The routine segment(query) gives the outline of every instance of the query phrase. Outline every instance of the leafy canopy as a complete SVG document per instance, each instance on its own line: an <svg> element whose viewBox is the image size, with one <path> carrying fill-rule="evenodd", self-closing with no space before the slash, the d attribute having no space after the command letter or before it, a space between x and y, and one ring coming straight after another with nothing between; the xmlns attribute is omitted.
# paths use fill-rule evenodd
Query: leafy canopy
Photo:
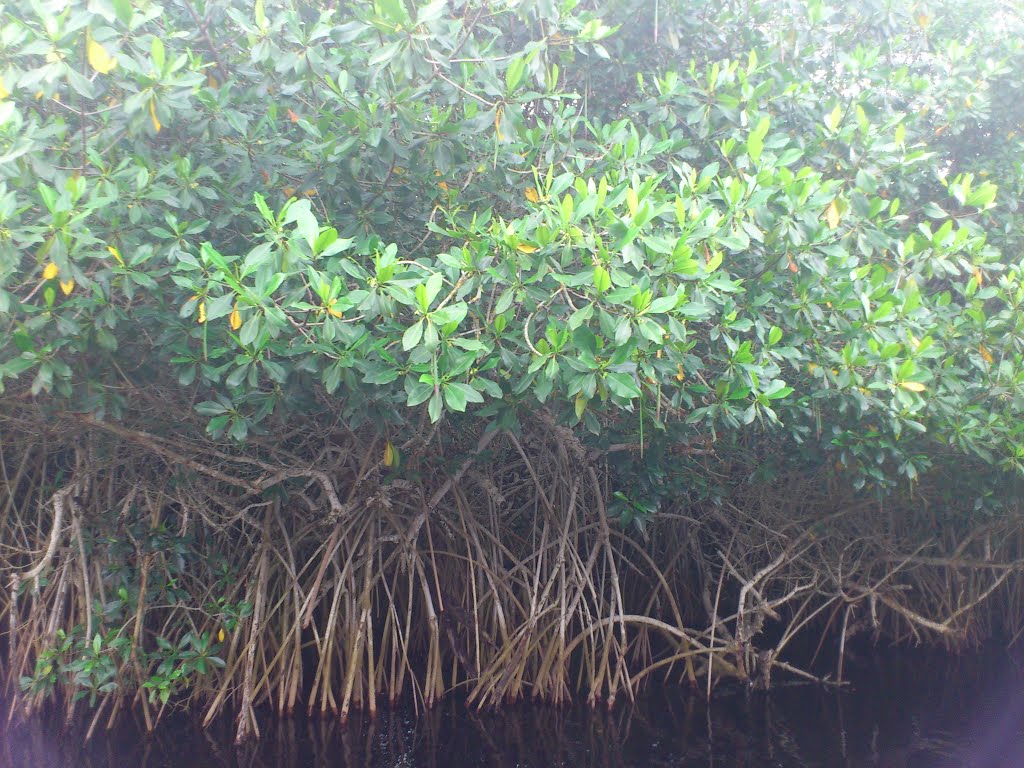
<svg viewBox="0 0 1024 768"><path fill-rule="evenodd" d="M241 440L291 424L314 431L327 419L394 432L425 430L425 420L477 419L513 429L524 412L543 408L599 447L611 440L742 443L753 435L784 457L839 464L857 485L889 483L963 461L1000 470L1023 470L1024 321L1019 198L1023 190L1021 120L1024 24L999 3L796 3L768 0L734 3L547 0L459 0L302 3L101 0L88 4L39 1L0 5L0 376L8 405L28 396L111 420L138 412L141 393L157 391L169 404L164 427L193 424L214 439Z"/></svg>

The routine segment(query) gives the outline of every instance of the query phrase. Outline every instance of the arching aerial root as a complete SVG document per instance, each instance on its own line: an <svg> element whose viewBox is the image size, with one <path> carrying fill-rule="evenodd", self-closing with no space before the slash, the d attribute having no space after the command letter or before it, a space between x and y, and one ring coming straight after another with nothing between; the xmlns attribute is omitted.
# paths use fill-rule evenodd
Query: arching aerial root
<svg viewBox="0 0 1024 768"><path fill-rule="evenodd" d="M639 533L609 517L610 479L604 456L588 454L566 432L537 421L526 434L486 433L467 441L445 461L426 460L410 440L403 471L383 466L381 440L356 434L333 435L302 468L282 448L237 456L112 425L79 424L56 442L24 435L1 445L3 493L0 497L0 566L6 585L0 605L5 653L3 684L24 715L55 699L70 715L88 705L93 728L107 725L128 708L138 708L151 728L171 706L201 708L208 722L227 709L237 713L237 738L259 735L254 709L268 706L284 716L298 710L341 718L407 697L423 708L454 692L483 709L527 697L557 703L579 695L594 705L632 698L651 679L708 691L725 678L768 687L776 674L841 683L847 639L862 632L938 642L954 648L1021 625L1022 526L1014 516L953 533L896 506L881 515L876 503L829 494L826 509L819 479L796 475L764 486L744 485L719 502L661 509ZM836 666L801 666L786 655L795 639L809 636L828 644Z"/></svg>

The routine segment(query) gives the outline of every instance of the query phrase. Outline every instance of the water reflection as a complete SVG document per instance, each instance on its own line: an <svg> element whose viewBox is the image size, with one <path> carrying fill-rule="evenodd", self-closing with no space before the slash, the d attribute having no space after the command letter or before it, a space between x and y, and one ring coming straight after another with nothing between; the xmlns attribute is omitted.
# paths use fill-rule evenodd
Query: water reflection
<svg viewBox="0 0 1024 768"><path fill-rule="evenodd" d="M805 686L783 687L767 695L738 691L717 696L708 707L699 695L676 691L651 692L633 706L620 706L611 712L519 705L498 713L479 713L450 702L418 718L404 710L380 713L376 720L356 719L345 729L323 720L264 721L261 742L242 749L232 748L230 722L203 731L186 720L171 720L147 739L130 723L83 746L78 730L62 732L47 723L33 722L7 733L0 748L2 768L145 768L203 766L222 768L448 767L457 766L603 768L642 766L881 768L932 766L939 768L1024 768L1024 690L1019 672L1014 667L939 667L918 663L909 668L880 665L852 691L840 693Z"/></svg>

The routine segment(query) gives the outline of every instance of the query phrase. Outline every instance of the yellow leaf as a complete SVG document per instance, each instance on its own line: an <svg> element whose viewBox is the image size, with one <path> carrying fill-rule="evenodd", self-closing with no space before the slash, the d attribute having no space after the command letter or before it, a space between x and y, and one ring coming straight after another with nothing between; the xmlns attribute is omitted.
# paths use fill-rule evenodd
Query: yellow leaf
<svg viewBox="0 0 1024 768"><path fill-rule="evenodd" d="M438 187L444 191L448 191L449 188L447 183L444 181L442 181L438 183Z"/></svg>
<svg viewBox="0 0 1024 768"><path fill-rule="evenodd" d="M343 313L332 306L328 308L328 313L334 317L339 318L343 318Z"/></svg>
<svg viewBox="0 0 1024 768"><path fill-rule="evenodd" d="M639 205L638 194L631 186L627 191L626 197L627 207L631 216L635 216Z"/></svg>
<svg viewBox="0 0 1024 768"><path fill-rule="evenodd" d="M995 361L992 355L983 344L979 344L978 350L982 357L988 364L992 364Z"/></svg>
<svg viewBox="0 0 1024 768"><path fill-rule="evenodd" d="M10 93L6 87L2 76L0 76L0 100L6 99L10 94Z"/></svg>
<svg viewBox="0 0 1024 768"><path fill-rule="evenodd" d="M503 113L503 107L499 106L496 111L495 120L495 129L497 136L499 142L504 142L504 138L501 132L500 126Z"/></svg>
<svg viewBox="0 0 1024 768"><path fill-rule="evenodd" d="M677 363L677 370L676 379L681 382L685 380L685 374L684 369L682 363Z"/></svg>
<svg viewBox="0 0 1024 768"><path fill-rule="evenodd" d="M242 323L241 316L236 306L229 316L229 325L232 330L237 330L241 327Z"/></svg>
<svg viewBox="0 0 1024 768"><path fill-rule="evenodd" d="M525 254L531 254L537 251L538 249L537 247L529 244L521 243L517 246L517 250Z"/></svg>
<svg viewBox="0 0 1024 768"><path fill-rule="evenodd" d="M200 301L198 305L198 323L202 324L206 322L206 309L204 301Z"/></svg>
<svg viewBox="0 0 1024 768"><path fill-rule="evenodd" d="M225 633L223 628L220 628L217 635L218 641L219 642L223 643L225 639Z"/></svg>
<svg viewBox="0 0 1024 768"><path fill-rule="evenodd" d="M836 229L840 222L840 214L836 200L833 200L828 207L826 211L826 220L830 229Z"/></svg>
<svg viewBox="0 0 1024 768"><path fill-rule="evenodd" d="M588 398L581 392L577 394L574 403L574 409L577 419L582 418L588 403Z"/></svg>
<svg viewBox="0 0 1024 768"><path fill-rule="evenodd" d="M151 98L149 104L149 110L152 122L155 132L159 133L162 127L162 125L157 116L155 110L155 99Z"/></svg>
<svg viewBox="0 0 1024 768"><path fill-rule="evenodd" d="M217 80L213 76L212 74L208 74L207 83L209 88L214 89L219 88L219 84Z"/></svg>
<svg viewBox="0 0 1024 768"><path fill-rule="evenodd" d="M111 56L103 46L91 38L91 35L87 35L87 58L90 65L94 70L101 74L108 74L117 66L117 62L115 58Z"/></svg>
<svg viewBox="0 0 1024 768"><path fill-rule="evenodd" d="M300 118L290 107L287 111L288 116L290 121L294 123L298 122Z"/></svg>
<svg viewBox="0 0 1024 768"><path fill-rule="evenodd" d="M526 200L532 203L536 203L539 202L539 194L535 188L531 186L526 188L525 192L525 196Z"/></svg>
<svg viewBox="0 0 1024 768"><path fill-rule="evenodd" d="M73 279L70 279L66 281L60 281L59 285L63 294L67 296L71 294L75 286L75 283Z"/></svg>
<svg viewBox="0 0 1024 768"><path fill-rule="evenodd" d="M905 382L901 382L899 386L908 391L919 393L925 391L925 385L919 382L911 381L907 381Z"/></svg>
<svg viewBox="0 0 1024 768"><path fill-rule="evenodd" d="M930 17L926 14L922 13L918 15L916 20L919 26L923 29L927 27L930 22Z"/></svg>
<svg viewBox="0 0 1024 768"><path fill-rule="evenodd" d="M385 445L383 459L384 466L389 467L393 466L395 458L395 448L389 440Z"/></svg>
<svg viewBox="0 0 1024 768"><path fill-rule="evenodd" d="M59 271L58 267L53 261L48 262L43 271L43 279L47 280L51 280L57 277Z"/></svg>
<svg viewBox="0 0 1024 768"><path fill-rule="evenodd" d="M971 271L977 283L979 288L983 286L984 278L982 271L977 266Z"/></svg>
<svg viewBox="0 0 1024 768"><path fill-rule="evenodd" d="M117 248L108 245L107 250L113 255L116 260L121 266L126 266Z"/></svg>
<svg viewBox="0 0 1024 768"><path fill-rule="evenodd" d="M318 192L316 188L311 188L304 190L303 194L307 197L312 197L317 196Z"/></svg>

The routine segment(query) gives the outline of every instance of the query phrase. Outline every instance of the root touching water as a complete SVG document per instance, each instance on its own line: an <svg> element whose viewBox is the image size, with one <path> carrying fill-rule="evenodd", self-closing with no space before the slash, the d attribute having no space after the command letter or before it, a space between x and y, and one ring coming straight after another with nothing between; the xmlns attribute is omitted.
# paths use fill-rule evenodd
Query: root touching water
<svg viewBox="0 0 1024 768"><path fill-rule="evenodd" d="M984 521L967 530L933 519L922 496L880 510L878 502L836 493L820 478L798 475L742 485L715 502L662 506L639 531L610 516L611 478L606 455L585 451L569 433L538 418L524 434L447 435L443 452L408 440L401 470L382 461L384 439L349 433L332 435L315 449L289 450L287 443L236 456L205 445L81 419L61 425L60 439L9 430L0 449L4 493L0 498L0 565L7 587L0 610L6 629L3 685L25 715L56 699L69 716L88 702L94 728L113 723L120 712L138 707L150 728L172 707L202 708L207 723L226 710L237 712L237 739L258 735L256 707L271 707L283 716L301 709L346 720L354 709L374 711L405 696L424 708L453 693L484 709L527 698L559 703L578 695L594 705L632 698L651 679L709 690L729 677L767 688L777 674L841 684L848 639L863 634L961 647L1022 626L1020 574L1024 528L1017 518ZM790 654L797 639L820 653Z"/></svg>

